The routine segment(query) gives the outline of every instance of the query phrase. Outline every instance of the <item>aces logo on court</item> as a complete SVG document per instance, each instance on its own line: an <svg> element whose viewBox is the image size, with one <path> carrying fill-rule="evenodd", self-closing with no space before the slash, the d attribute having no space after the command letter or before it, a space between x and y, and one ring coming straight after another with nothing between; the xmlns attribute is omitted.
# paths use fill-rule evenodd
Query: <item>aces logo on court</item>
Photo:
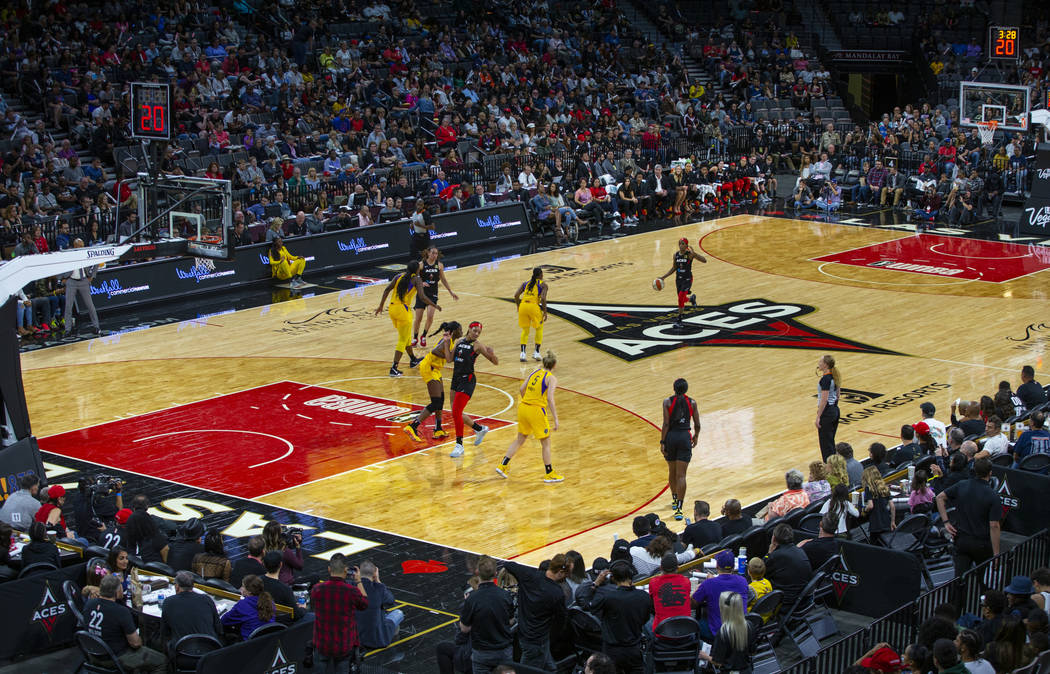
<svg viewBox="0 0 1050 674"><path fill-rule="evenodd" d="M797 318L813 312L816 308L806 305L777 302L761 299L748 299L717 305L687 307L683 327L675 327L676 307L659 306L564 303L547 303L548 313L573 323L589 331L592 336L581 341L626 361L633 361L683 347L713 346L783 348L875 354L903 355L893 351L842 338L803 324Z"/></svg>

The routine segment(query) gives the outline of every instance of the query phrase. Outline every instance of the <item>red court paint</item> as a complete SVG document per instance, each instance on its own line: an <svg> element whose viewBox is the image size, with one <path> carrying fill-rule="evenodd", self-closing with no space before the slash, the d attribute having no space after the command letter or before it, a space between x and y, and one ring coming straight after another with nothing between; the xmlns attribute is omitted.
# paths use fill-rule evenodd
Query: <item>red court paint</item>
<svg viewBox="0 0 1050 674"><path fill-rule="evenodd" d="M814 258L815 262L832 262L845 265L901 271L942 277L1002 283L1050 268L1050 259L1045 251L1019 244L922 234L906 237Z"/></svg>
<svg viewBox="0 0 1050 674"><path fill-rule="evenodd" d="M455 439L431 439L433 421L428 419L420 433L425 442L414 442L400 429L421 407L377 397L284 381L270 385L39 439L40 449L243 498L255 497L399 457ZM453 433L451 413L444 411L443 426ZM492 428L505 427L509 422L488 419L483 421Z"/></svg>

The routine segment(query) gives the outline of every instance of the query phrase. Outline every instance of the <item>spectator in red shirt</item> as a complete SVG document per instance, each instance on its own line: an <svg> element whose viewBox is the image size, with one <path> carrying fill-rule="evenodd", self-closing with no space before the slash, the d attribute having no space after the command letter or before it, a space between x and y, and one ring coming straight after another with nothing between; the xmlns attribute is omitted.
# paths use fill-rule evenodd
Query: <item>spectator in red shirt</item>
<svg viewBox="0 0 1050 674"><path fill-rule="evenodd" d="M435 130L435 136L439 147L444 147L458 143L457 131L451 122L451 118L446 115L442 120L442 124Z"/></svg>
<svg viewBox="0 0 1050 674"><path fill-rule="evenodd" d="M37 225L33 229L33 241L36 246L39 253L45 253L49 252L49 247L46 238L43 236L41 227Z"/></svg>
<svg viewBox="0 0 1050 674"><path fill-rule="evenodd" d="M950 139L946 139L938 150L938 154L941 164L941 172L946 173L954 177L955 173L956 153L956 147Z"/></svg>
<svg viewBox="0 0 1050 674"><path fill-rule="evenodd" d="M649 585L649 591L653 601L655 612L655 616L652 624L654 629L664 620L671 617L691 615L690 598L691 588L689 579L678 572L678 561L676 556L672 551L664 555L661 560L661 567L662 575L656 576L651 579Z"/></svg>
<svg viewBox="0 0 1050 674"><path fill-rule="evenodd" d="M314 647L322 662L337 665L352 658L360 644L354 611L367 609L368 601L357 567L352 568L349 575L345 556L338 553L331 558L328 565L330 580L316 584L311 591L311 600L315 618L313 635Z"/></svg>

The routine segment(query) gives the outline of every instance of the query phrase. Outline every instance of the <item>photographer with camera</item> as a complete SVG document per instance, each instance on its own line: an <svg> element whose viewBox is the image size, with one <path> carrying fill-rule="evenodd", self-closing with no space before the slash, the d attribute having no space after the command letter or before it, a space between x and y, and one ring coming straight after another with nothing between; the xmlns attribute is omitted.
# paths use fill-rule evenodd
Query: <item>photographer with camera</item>
<svg viewBox="0 0 1050 674"><path fill-rule="evenodd" d="M303 556L301 547L302 539L302 530L297 528L290 528L282 526L279 522L271 521L266 524L263 530L264 553L277 552L281 554L282 562L279 578L281 582L291 585L295 579L295 573L303 569Z"/></svg>
<svg viewBox="0 0 1050 674"><path fill-rule="evenodd" d="M326 666L326 671L345 671L347 663L357 658L360 646L355 613L367 609L369 602L357 567L352 567L348 574L347 559L342 553L335 553L328 564L330 579L316 584L311 591L311 603L315 616L313 635L315 651Z"/></svg>
<svg viewBox="0 0 1050 674"><path fill-rule="evenodd" d="M123 509L122 491L124 483L118 478L106 475L99 475L92 477L83 477L78 484L78 497L73 507L77 528L91 544L103 546L109 548L121 541L111 538L107 541L104 534L108 531L116 532L115 516L117 512Z"/></svg>
<svg viewBox="0 0 1050 674"><path fill-rule="evenodd" d="M841 205L841 193L835 180L826 180L821 187L819 198L814 203L817 208L830 213L838 210Z"/></svg>

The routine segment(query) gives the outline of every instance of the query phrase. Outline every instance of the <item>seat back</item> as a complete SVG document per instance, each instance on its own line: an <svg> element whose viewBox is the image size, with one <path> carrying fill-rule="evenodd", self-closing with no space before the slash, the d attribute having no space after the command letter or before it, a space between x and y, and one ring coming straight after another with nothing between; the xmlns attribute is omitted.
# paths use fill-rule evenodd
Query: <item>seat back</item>
<svg viewBox="0 0 1050 674"><path fill-rule="evenodd" d="M237 594L239 594L239 589L235 587L231 584L219 578L207 578L202 581L203 585L214 588Z"/></svg>
<svg viewBox="0 0 1050 674"><path fill-rule="evenodd" d="M57 570L57 566L50 562L36 562L22 568L18 575L19 579L49 572Z"/></svg>
<svg viewBox="0 0 1050 674"><path fill-rule="evenodd" d="M774 590L760 597L751 608L749 612L763 616L769 615L775 619L782 606L783 600L783 592L780 590Z"/></svg>
<svg viewBox="0 0 1050 674"><path fill-rule="evenodd" d="M78 585L75 581L67 579L63 582L62 587L67 606L76 619L78 628L83 626L83 615L82 611L84 602L82 594Z"/></svg>
<svg viewBox="0 0 1050 674"><path fill-rule="evenodd" d="M1011 455L1007 453L1003 453L1005 454L1000 454L994 457L992 460L993 465L1004 467L1010 467L1013 462Z"/></svg>
<svg viewBox="0 0 1050 674"><path fill-rule="evenodd" d="M768 552L771 536L771 534L760 525L753 527L742 534L743 544L747 551L748 558L756 557L764 557Z"/></svg>
<svg viewBox="0 0 1050 674"><path fill-rule="evenodd" d="M696 619L690 616L673 616L665 619L653 627L654 634L661 638L661 642L670 644L683 645L699 639L700 627Z"/></svg>
<svg viewBox="0 0 1050 674"><path fill-rule="evenodd" d="M271 622L257 628L249 635L248 640L252 640L257 638L264 637L270 634L280 632L286 629L286 624L275 622Z"/></svg>
<svg viewBox="0 0 1050 674"><path fill-rule="evenodd" d="M600 652L602 648L602 640L601 623L596 617L579 607L571 607L568 612L569 622L573 631L573 639L577 648L588 653Z"/></svg>
<svg viewBox="0 0 1050 674"><path fill-rule="evenodd" d="M738 553L737 549L742 545L743 537L739 533L734 535L731 535L724 538L718 543L719 549L728 549L732 551L735 557Z"/></svg>
<svg viewBox="0 0 1050 674"><path fill-rule="evenodd" d="M804 516L798 523L796 528L806 534L810 534L814 536L819 535L819 525L823 516L819 513L813 513Z"/></svg>
<svg viewBox="0 0 1050 674"><path fill-rule="evenodd" d="M75 641L85 660L80 671L102 674L124 674L125 671L111 649L101 638L86 631L82 630L75 633Z"/></svg>
<svg viewBox="0 0 1050 674"><path fill-rule="evenodd" d="M144 564L140 567L143 571L155 573L173 578L177 572L173 568L166 564L161 562L149 562Z"/></svg>
<svg viewBox="0 0 1050 674"><path fill-rule="evenodd" d="M197 663L199 659L208 653L222 648L222 643L214 636L200 633L186 635L178 639L174 648L174 661L176 673L189 672L195 672L197 668Z"/></svg>
<svg viewBox="0 0 1050 674"><path fill-rule="evenodd" d="M1039 453L1037 454L1031 454L1023 458L1019 464L1019 469L1032 472L1044 472L1050 465L1050 454L1045 454Z"/></svg>

